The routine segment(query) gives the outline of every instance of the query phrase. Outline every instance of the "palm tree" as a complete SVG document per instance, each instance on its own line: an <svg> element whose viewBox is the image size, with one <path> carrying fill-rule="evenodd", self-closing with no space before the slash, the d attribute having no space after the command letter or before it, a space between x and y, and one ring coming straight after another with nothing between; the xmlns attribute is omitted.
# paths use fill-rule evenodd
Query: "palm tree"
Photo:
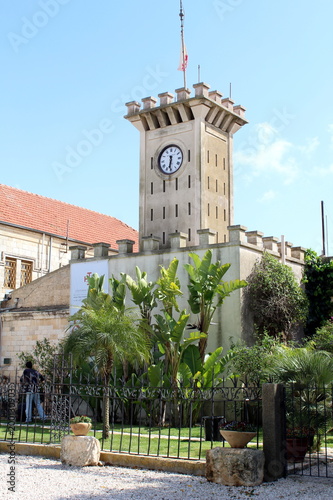
<svg viewBox="0 0 333 500"><path fill-rule="evenodd" d="M329 352L315 350L308 347L292 348L281 346L277 351L278 354L270 367L269 371L273 376L276 381L284 383L293 382L300 390L310 385L315 385L319 387L333 382L333 359Z"/></svg>
<svg viewBox="0 0 333 500"><path fill-rule="evenodd" d="M269 372L273 377L274 381L287 384L286 399L286 409L287 427L294 428L298 427L307 428L316 432L317 440L317 446L319 446L321 441L321 436L327 432L327 426L332 420L331 416L332 406L331 385L333 381L333 359L331 355L324 351L317 351L308 347L296 348L289 348L282 346L279 350L280 352L272 362Z"/></svg>
<svg viewBox="0 0 333 500"><path fill-rule="evenodd" d="M149 342L143 330L139 328L137 319L130 310L119 311L108 295L103 293L104 300L97 301L97 306L88 302L71 318L77 320L69 329L69 333L65 339L64 348L65 352L72 353L74 362L80 363L84 360L93 359L102 379L105 390L103 392L103 436L106 440L109 436L110 401L108 389L113 366L115 362L122 361L139 362L148 361L150 355Z"/></svg>

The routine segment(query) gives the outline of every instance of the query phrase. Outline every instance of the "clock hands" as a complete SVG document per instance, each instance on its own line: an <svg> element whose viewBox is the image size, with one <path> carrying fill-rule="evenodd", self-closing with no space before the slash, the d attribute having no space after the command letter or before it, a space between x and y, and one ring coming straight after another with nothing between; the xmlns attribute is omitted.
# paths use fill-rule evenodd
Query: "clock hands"
<svg viewBox="0 0 333 500"><path fill-rule="evenodd" d="M171 172L172 163L173 155L169 155L169 167L168 167Z"/></svg>

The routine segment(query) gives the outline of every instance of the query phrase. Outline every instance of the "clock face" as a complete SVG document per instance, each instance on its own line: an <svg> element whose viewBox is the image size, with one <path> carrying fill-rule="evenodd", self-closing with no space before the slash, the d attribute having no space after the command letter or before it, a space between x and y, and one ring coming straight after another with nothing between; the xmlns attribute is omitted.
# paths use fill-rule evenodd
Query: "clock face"
<svg viewBox="0 0 333 500"><path fill-rule="evenodd" d="M176 172L181 166L183 161L183 155L182 151L178 146L174 145L169 145L163 149L159 156L158 163L159 167L164 174L172 174Z"/></svg>

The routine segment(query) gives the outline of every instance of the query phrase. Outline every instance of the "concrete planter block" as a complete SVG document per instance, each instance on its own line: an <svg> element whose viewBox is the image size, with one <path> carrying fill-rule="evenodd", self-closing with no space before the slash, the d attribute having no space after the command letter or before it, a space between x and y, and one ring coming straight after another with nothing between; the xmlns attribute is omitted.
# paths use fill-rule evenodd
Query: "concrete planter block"
<svg viewBox="0 0 333 500"><path fill-rule="evenodd" d="M61 449L60 458L62 463L74 466L97 466L100 459L100 443L94 436L72 436L70 435L63 438L61 444Z"/></svg>
<svg viewBox="0 0 333 500"><path fill-rule="evenodd" d="M262 450L250 449L238 449L217 447L207 451L206 460L206 477L208 481L229 486L255 486L259 485L263 482L264 472L264 454Z"/></svg>

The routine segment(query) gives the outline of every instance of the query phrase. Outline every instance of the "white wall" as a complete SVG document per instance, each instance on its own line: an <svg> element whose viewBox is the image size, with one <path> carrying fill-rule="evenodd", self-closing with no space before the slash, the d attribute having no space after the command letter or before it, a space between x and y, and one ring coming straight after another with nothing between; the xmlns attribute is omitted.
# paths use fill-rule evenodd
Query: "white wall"
<svg viewBox="0 0 333 500"><path fill-rule="evenodd" d="M166 249L134 254L121 254L107 258L109 278L113 275L119 280L121 273L125 273L136 279L135 266L139 267L141 271L146 271L149 281L156 281L159 277L161 265L166 268L174 258L179 259L178 274L183 295L178 301L181 309L186 309L190 313L187 301L187 292L188 276L184 267L184 263L193 263L188 253L193 252L202 257L209 247L213 254L212 262L220 260L222 264L230 263L231 267L224 276L225 281L236 279L246 280L252 270L255 263L260 259L265 248L261 241L256 245L247 242L245 228L234 226L232 241L227 243L172 249ZM221 345L227 350L230 345L230 336L235 340L239 339L250 340L253 333L253 324L250 316L246 316L242 310L242 298L243 290L235 290L225 301L221 309L216 311L213 322L217 324L211 326L208 342L208 352ZM301 277L304 262L289 255L285 263L290 265L298 279ZM85 273L84 269L91 270L93 262L97 262L103 259L88 259L84 261L71 262L71 267L80 266L80 272ZM268 250L273 255L280 259L279 252L272 250ZM127 306L133 306L128 291L127 298ZM195 318L190 318L189 323L195 322Z"/></svg>

